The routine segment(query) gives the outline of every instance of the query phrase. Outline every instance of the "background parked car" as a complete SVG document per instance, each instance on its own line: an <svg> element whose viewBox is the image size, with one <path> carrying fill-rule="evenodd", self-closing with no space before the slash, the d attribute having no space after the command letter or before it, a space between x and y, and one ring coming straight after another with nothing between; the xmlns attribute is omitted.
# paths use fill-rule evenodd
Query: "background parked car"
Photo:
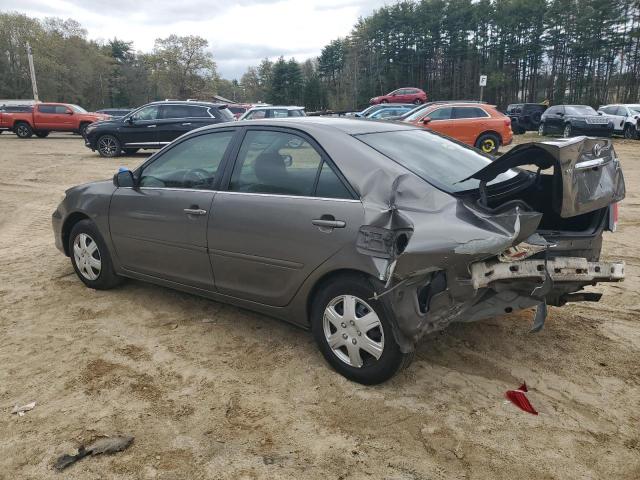
<svg viewBox="0 0 640 480"><path fill-rule="evenodd" d="M0 114L4 113L27 112L31 112L33 109L33 105L10 105L0 105ZM0 126L0 135L4 131L8 131L11 129L7 126Z"/></svg>
<svg viewBox="0 0 640 480"><path fill-rule="evenodd" d="M473 146L488 154L496 153L500 145L509 145L514 137L511 128L511 120L491 105L478 103L439 103L423 109L418 109L411 115L405 117L401 120L448 136L468 145Z"/></svg>
<svg viewBox="0 0 640 480"><path fill-rule="evenodd" d="M405 87L393 91L385 95L371 98L370 104L391 103L412 103L417 105L427 102L427 94L421 89L413 87Z"/></svg>
<svg viewBox="0 0 640 480"><path fill-rule="evenodd" d="M614 125L614 133L622 135L627 139L638 138L637 132L638 120L640 117L640 104L614 104L612 105L606 105L599 108L598 112L612 120Z"/></svg>
<svg viewBox="0 0 640 480"><path fill-rule="evenodd" d="M346 116L351 116L359 118L366 117L376 112L381 109L390 108L396 108L399 106L404 106L408 107L412 109L416 107L414 104L394 104L385 103L381 104L372 105L366 108L361 111L352 113Z"/></svg>
<svg viewBox="0 0 640 480"><path fill-rule="evenodd" d="M566 138L581 134L599 136L610 137L613 133L614 129L613 122L610 118L598 114L592 107L585 105L556 105L548 108L542 116L540 125L538 131L541 136L552 133L561 134Z"/></svg>
<svg viewBox="0 0 640 480"><path fill-rule="evenodd" d="M410 105L408 106L399 106L392 108L386 108L380 109L372 113L368 114L365 118L372 119L396 119L408 112L414 109L414 105Z"/></svg>
<svg viewBox="0 0 640 480"><path fill-rule="evenodd" d="M272 118L276 118L299 117L306 116L304 107L296 106L275 106L269 105L267 106L255 106L251 108L238 118L238 120L244 120Z"/></svg>
<svg viewBox="0 0 640 480"><path fill-rule="evenodd" d="M95 121L110 118L106 115L95 113L90 113L77 105L57 103L38 103L30 110L19 112L0 112L0 128L10 129L20 138L29 138L35 135L41 138L48 136L51 131L83 133L87 126Z"/></svg>
<svg viewBox="0 0 640 480"><path fill-rule="evenodd" d="M85 145L105 157L115 157L122 153L133 154L141 148L146 149L159 149L181 135L191 130L207 125L233 121L233 115L227 108L227 104L216 104L208 102L184 101L162 101L148 104L121 118L115 118L90 125L85 131Z"/></svg>
<svg viewBox="0 0 640 480"><path fill-rule="evenodd" d="M119 118L124 116L130 113L133 110L130 108L109 108L105 109L97 110L96 113L100 113L108 115L113 118Z"/></svg>
<svg viewBox="0 0 640 480"><path fill-rule="evenodd" d="M255 105L251 104L229 104L228 107L236 119L238 119L246 112Z"/></svg>
<svg viewBox="0 0 640 480"><path fill-rule="evenodd" d="M548 107L544 104L526 103L522 103L520 104L511 104L507 106L506 114L511 120L512 131L516 134L521 134L527 131L537 131L539 127L542 115Z"/></svg>

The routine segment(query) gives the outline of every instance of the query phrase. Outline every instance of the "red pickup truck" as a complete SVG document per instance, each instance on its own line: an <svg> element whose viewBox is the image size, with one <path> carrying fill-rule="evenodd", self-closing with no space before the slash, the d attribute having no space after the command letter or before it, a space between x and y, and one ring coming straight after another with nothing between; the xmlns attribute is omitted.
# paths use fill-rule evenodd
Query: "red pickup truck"
<svg viewBox="0 0 640 480"><path fill-rule="evenodd" d="M109 115L88 112L77 105L57 103L37 103L30 112L0 112L0 130L5 129L11 130L20 138L30 138L33 134L43 139L52 131L74 132L82 134L87 126L95 121L110 119Z"/></svg>

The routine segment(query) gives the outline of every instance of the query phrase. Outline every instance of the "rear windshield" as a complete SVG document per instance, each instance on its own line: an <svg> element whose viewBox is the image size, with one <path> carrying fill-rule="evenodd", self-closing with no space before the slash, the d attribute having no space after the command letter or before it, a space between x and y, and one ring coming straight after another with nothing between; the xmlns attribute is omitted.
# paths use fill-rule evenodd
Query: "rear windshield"
<svg viewBox="0 0 640 480"><path fill-rule="evenodd" d="M597 115L597 113L592 107L588 106L565 106L565 110L567 114L576 115Z"/></svg>
<svg viewBox="0 0 640 480"><path fill-rule="evenodd" d="M411 130L393 131L356 135L358 139L440 189L453 193L478 188L480 181L473 179L462 182L460 181L489 164L491 160L472 149L454 142L434 133L421 129ZM517 176L517 171L510 170L499 175L488 184L498 183Z"/></svg>
<svg viewBox="0 0 640 480"><path fill-rule="evenodd" d="M217 110L224 121L230 121L235 120L235 118L233 114L229 109L225 107L226 108L218 108Z"/></svg>

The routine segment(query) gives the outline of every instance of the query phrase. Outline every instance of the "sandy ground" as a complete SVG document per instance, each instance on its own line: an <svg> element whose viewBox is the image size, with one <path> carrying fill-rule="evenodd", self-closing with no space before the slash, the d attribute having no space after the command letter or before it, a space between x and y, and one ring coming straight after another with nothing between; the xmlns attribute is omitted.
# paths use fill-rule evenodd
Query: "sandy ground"
<svg viewBox="0 0 640 480"><path fill-rule="evenodd" d="M622 206L619 233L605 235L604 258L627 261L627 281L595 288L606 293L601 303L552 308L544 332L528 335L531 311L467 325L458 325L424 340L411 367L388 383L372 388L350 383L329 369L306 332L260 315L136 281L106 293L89 290L75 277L69 260L55 249L49 219L66 187L111 176L119 165L136 166L147 155L107 160L87 150L78 136L57 134L45 139L20 140L7 133L0 136L0 479L99 479L295 478L300 479L501 479L524 478L567 479L640 479L640 329L638 325L640 274L640 141L615 141L626 175L628 194ZM117 433L135 435L135 442L125 453L84 459L59 475L50 465L61 453L72 453L85 440ZM523 379L529 384L533 404L544 412L537 417L527 414L504 402L504 390L517 387ZM37 401L35 409L20 417L9 413L14 405Z"/></svg>

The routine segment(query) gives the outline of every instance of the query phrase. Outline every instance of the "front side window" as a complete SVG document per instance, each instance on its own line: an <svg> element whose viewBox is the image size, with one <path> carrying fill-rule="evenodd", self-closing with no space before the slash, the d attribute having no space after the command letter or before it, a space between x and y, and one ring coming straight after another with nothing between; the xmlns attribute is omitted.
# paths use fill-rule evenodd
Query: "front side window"
<svg viewBox="0 0 640 480"><path fill-rule="evenodd" d="M482 109L475 107L453 107L453 118L456 119L484 118L488 116Z"/></svg>
<svg viewBox="0 0 640 480"><path fill-rule="evenodd" d="M300 117L305 116L305 112L302 110L297 109L295 110L290 110L289 112L289 116L294 117Z"/></svg>
<svg viewBox="0 0 640 480"><path fill-rule="evenodd" d="M312 145L303 138L295 134L278 131L267 131L249 130L245 136L237 157L229 187L230 191L291 195L312 196L318 171L322 158Z"/></svg>
<svg viewBox="0 0 640 480"><path fill-rule="evenodd" d="M272 109L272 114L273 118L285 118L289 116L289 114L287 110L285 109L274 109L273 111Z"/></svg>
<svg viewBox="0 0 640 480"><path fill-rule="evenodd" d="M77 105L73 104L69 105L69 107L75 112L85 114L83 113L88 113L85 109Z"/></svg>
<svg viewBox="0 0 640 480"><path fill-rule="evenodd" d="M55 107L55 113L58 114L65 114L69 113L69 109L68 108L64 106L59 105Z"/></svg>
<svg viewBox="0 0 640 480"><path fill-rule="evenodd" d="M249 112L245 118L245 119L249 120L250 119L264 119L266 116L267 110L254 110L256 111Z"/></svg>
<svg viewBox="0 0 640 480"><path fill-rule="evenodd" d="M169 150L142 170L139 183L141 187L170 188L183 188L209 190L213 189L219 167L228 146L235 132L230 130L222 132L208 133L187 139Z"/></svg>
<svg viewBox="0 0 640 480"><path fill-rule="evenodd" d="M153 106L144 107L138 111L133 115L133 119L142 121L149 120L155 120L158 118L159 108L157 105L151 105Z"/></svg>
<svg viewBox="0 0 640 480"><path fill-rule="evenodd" d="M450 107L443 107L445 108L441 108L434 110L426 115L428 117L432 119L433 120L447 120L451 118L452 108Z"/></svg>

